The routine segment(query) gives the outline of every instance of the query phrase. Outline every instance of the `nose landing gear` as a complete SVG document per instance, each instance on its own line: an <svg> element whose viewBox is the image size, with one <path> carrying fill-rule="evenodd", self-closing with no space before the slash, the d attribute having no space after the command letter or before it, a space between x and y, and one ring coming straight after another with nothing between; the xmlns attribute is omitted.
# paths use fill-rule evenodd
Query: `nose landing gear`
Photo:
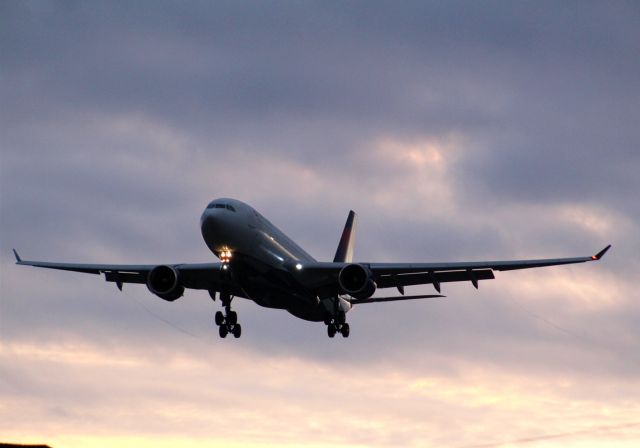
<svg viewBox="0 0 640 448"><path fill-rule="evenodd" d="M219 328L219 336L224 339L230 332L236 338L241 337L241 326L238 322L237 312L231 310L231 304L232 296L228 293L221 292L220 296L224 309L224 313L221 311L217 311L215 315L215 323Z"/></svg>

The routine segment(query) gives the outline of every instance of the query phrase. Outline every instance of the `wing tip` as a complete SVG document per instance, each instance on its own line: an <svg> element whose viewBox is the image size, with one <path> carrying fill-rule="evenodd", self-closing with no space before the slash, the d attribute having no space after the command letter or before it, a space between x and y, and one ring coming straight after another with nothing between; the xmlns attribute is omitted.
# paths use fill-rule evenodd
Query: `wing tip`
<svg viewBox="0 0 640 448"><path fill-rule="evenodd" d="M611 244L609 244L603 249L595 255L591 256L592 260L600 260L606 253L611 247Z"/></svg>
<svg viewBox="0 0 640 448"><path fill-rule="evenodd" d="M15 257L16 259L16 263L21 263L22 261L22 260L17 251L15 250L17 249L12 249Z"/></svg>

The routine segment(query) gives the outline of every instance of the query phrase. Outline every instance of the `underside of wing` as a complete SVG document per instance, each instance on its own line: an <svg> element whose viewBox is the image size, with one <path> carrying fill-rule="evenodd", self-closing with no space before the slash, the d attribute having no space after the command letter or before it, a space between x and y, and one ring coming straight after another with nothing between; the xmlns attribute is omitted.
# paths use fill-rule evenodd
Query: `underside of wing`
<svg viewBox="0 0 640 448"><path fill-rule="evenodd" d="M123 283L130 283L147 284L150 272L160 267L167 267L175 272L181 286L190 289L214 289L226 280L221 272L222 265L218 263L211 263L189 264L185 263L161 265L125 264L96 264L74 263L23 260L14 248L14 254L16 258L16 264L43 268L93 274L104 274L106 281L115 283L121 290Z"/></svg>
<svg viewBox="0 0 640 448"><path fill-rule="evenodd" d="M477 289L479 281L484 280L495 279L494 271L505 271L589 262L599 260L610 249L610 244L595 255L582 257L545 259L466 262L434 263L357 263L368 273L378 288L396 287L403 295L405 286L431 284L440 292L441 288L441 283L467 281L472 283ZM302 275L309 286L320 290L324 289L331 293L335 292L340 293L338 280L342 269L349 265L348 263L315 263L304 267Z"/></svg>
<svg viewBox="0 0 640 448"><path fill-rule="evenodd" d="M477 289L479 280L489 280L495 278L493 271L490 269L466 269L464 270L447 270L440 271L436 270L432 270L425 272L420 272L393 274L380 274L376 276L378 288L384 288L395 287L402 291L405 286L421 285L426 284L433 284L437 291L441 291L441 283L470 281Z"/></svg>
<svg viewBox="0 0 640 448"><path fill-rule="evenodd" d="M446 271L477 270L488 269L502 271L570 264L580 263L598 260L608 251L611 245L609 245L595 255L590 256L567 258L543 259L496 261L464 262L440 263L372 263L367 265L379 275L436 271Z"/></svg>
<svg viewBox="0 0 640 448"><path fill-rule="evenodd" d="M414 295L406 296L402 296L384 297L374 297L363 299L352 299L348 301L353 305L371 303L387 302L408 300L425 299L447 297L443 295Z"/></svg>

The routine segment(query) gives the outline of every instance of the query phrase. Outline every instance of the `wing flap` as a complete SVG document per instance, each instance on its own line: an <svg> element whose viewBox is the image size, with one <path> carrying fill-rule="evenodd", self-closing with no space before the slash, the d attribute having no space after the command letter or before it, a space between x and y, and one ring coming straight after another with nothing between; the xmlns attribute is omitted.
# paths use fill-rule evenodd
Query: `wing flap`
<svg viewBox="0 0 640 448"><path fill-rule="evenodd" d="M435 272L417 273L390 275L383 275L377 278L377 286L383 288L390 287L418 285L436 283L456 282L463 281L485 280L494 279L495 277L491 269L482 269L478 270L444 271Z"/></svg>
<svg viewBox="0 0 640 448"><path fill-rule="evenodd" d="M384 302L399 301L407 300L424 299L434 298L447 297L443 295L413 295L411 296L404 296L382 297L375 297L364 299L353 299L349 302L354 305L360 304Z"/></svg>
<svg viewBox="0 0 640 448"><path fill-rule="evenodd" d="M134 283L143 284L147 282L147 273L135 273L115 271L104 272L106 282L114 282L118 284L127 283Z"/></svg>

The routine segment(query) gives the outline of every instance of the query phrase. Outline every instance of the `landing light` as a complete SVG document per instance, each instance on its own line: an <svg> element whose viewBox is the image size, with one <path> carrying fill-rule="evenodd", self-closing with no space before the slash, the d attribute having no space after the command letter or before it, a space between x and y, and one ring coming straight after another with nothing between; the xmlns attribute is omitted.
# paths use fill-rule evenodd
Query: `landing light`
<svg viewBox="0 0 640 448"><path fill-rule="evenodd" d="M232 257L232 253L231 250L224 250L222 251L221 251L219 256L220 260L224 263L228 263Z"/></svg>
<svg viewBox="0 0 640 448"><path fill-rule="evenodd" d="M301 270L303 268L302 264L299 263L295 265L295 266L297 270Z"/></svg>
<svg viewBox="0 0 640 448"><path fill-rule="evenodd" d="M229 267L225 264L223 264L222 268L223 270L227 270L228 268Z"/></svg>

